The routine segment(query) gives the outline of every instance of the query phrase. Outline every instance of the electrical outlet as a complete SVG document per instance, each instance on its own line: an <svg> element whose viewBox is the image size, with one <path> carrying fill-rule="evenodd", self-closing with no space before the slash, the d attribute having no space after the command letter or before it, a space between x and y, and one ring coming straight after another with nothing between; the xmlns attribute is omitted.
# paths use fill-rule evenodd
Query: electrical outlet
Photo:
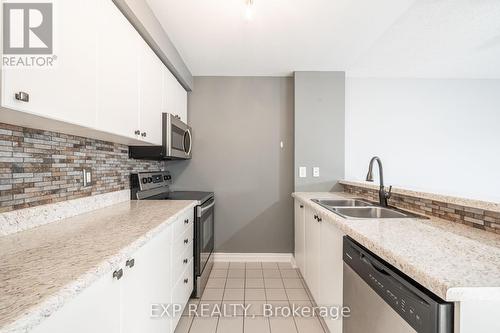
<svg viewBox="0 0 500 333"><path fill-rule="evenodd" d="M320 177L320 168L318 167L313 167L313 177Z"/></svg>
<svg viewBox="0 0 500 333"><path fill-rule="evenodd" d="M83 169L82 171L83 183L83 187L86 187L91 185L92 183L92 177L91 170L89 169Z"/></svg>

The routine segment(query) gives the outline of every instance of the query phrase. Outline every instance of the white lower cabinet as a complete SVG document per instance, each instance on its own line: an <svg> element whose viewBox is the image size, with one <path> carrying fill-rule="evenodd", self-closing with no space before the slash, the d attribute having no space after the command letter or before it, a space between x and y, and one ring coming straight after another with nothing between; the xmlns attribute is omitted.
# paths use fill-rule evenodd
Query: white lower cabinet
<svg viewBox="0 0 500 333"><path fill-rule="evenodd" d="M295 212L295 251L294 256L296 264L302 274L305 274L306 269L305 250L305 208L303 204L295 200L294 206Z"/></svg>
<svg viewBox="0 0 500 333"><path fill-rule="evenodd" d="M193 260L193 210L189 210L139 249L117 268L96 281L33 329L34 333L60 333L64 332L81 333L163 333L174 332L183 310L187 303L193 290L193 277L194 273ZM164 306L171 306L168 311L176 316L157 316ZM173 305L178 305L177 312L173 313Z"/></svg>
<svg viewBox="0 0 500 333"><path fill-rule="evenodd" d="M71 300L49 317L33 330L34 333L57 333L61 332L84 333L95 332L120 333L120 288L121 282L113 278L111 274L107 274L96 281L79 295L75 299Z"/></svg>
<svg viewBox="0 0 500 333"><path fill-rule="evenodd" d="M320 279L321 251L320 247L321 231L321 225L320 218L317 212L308 207L307 206L305 216L305 259L307 263L307 268L304 277L311 293L315 300L319 300L320 286Z"/></svg>
<svg viewBox="0 0 500 333"><path fill-rule="evenodd" d="M324 215L313 209L302 204L299 200L295 200L295 259L298 267L301 272L317 305L322 306L332 306L336 307L340 310L343 305L343 232L332 223ZM326 323L331 332L342 332L342 322L341 318L334 319L330 318L325 318Z"/></svg>
<svg viewBox="0 0 500 333"><path fill-rule="evenodd" d="M171 229L168 228L144 246L128 261L129 265L124 268L124 276L122 280L121 291L122 315L122 333L157 332L169 332L171 319L167 317L155 319L151 318L151 308L152 304L169 304L172 296L171 286L169 282L171 271L170 258L172 235Z"/></svg>
<svg viewBox="0 0 500 333"><path fill-rule="evenodd" d="M331 223L326 220L321 222L320 253L321 259L320 274L320 291L319 296L315 301L322 306L334 306L340 309L343 303L343 232ZM342 319L325 318L325 322L331 332L342 332Z"/></svg>

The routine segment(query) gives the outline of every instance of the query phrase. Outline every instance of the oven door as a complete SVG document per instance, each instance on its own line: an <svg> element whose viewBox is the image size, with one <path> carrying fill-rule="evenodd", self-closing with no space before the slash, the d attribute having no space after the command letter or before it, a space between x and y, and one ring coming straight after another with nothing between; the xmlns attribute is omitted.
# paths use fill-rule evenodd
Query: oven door
<svg viewBox="0 0 500 333"><path fill-rule="evenodd" d="M195 276L201 276L214 249L214 207L215 203L214 198L212 198L202 205L197 207L197 217L195 227L196 242L195 243Z"/></svg>
<svg viewBox="0 0 500 333"><path fill-rule="evenodd" d="M190 159L192 155L192 131L190 127L179 119L170 114L164 114L165 120L164 118L165 126L164 135L165 135L164 139L166 151L166 157L172 158L183 159Z"/></svg>

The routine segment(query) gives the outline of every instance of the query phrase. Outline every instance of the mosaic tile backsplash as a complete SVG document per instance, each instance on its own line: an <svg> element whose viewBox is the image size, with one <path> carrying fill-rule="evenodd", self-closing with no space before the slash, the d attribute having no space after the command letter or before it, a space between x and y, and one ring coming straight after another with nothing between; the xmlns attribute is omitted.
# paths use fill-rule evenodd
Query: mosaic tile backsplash
<svg viewBox="0 0 500 333"><path fill-rule="evenodd" d="M484 230L500 234L500 212L486 210L469 207L438 201L426 199L405 195L393 193L389 201L389 205L402 209L408 210L425 215L441 218L450 221L463 224ZM345 192L371 200L378 202L378 191L356 186L343 184Z"/></svg>
<svg viewBox="0 0 500 333"><path fill-rule="evenodd" d="M4 212L110 192L129 188L129 176L130 172L153 170L164 170L164 162L133 160L128 157L128 147L124 145L81 137L34 129L21 127L0 123L0 212ZM82 172L84 168L92 170L92 185L83 188Z"/></svg>

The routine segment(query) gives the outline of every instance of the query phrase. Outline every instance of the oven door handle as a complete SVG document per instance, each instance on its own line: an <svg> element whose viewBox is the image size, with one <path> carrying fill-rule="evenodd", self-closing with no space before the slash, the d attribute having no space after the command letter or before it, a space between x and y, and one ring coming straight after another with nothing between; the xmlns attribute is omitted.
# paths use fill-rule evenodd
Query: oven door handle
<svg viewBox="0 0 500 333"><path fill-rule="evenodd" d="M215 201L214 201L208 205L204 207L200 206L198 206L197 211L197 216L200 217L208 210L212 208L215 204Z"/></svg>

